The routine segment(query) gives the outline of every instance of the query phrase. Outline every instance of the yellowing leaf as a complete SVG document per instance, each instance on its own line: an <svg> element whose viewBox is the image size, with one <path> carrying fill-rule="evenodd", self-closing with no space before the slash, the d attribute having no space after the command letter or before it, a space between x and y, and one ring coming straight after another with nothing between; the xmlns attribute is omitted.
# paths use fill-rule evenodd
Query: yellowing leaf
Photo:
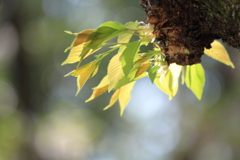
<svg viewBox="0 0 240 160"><path fill-rule="evenodd" d="M108 70L109 86L109 91L110 91L117 85L118 81L124 77L124 74L122 69L120 57L121 57L121 53L119 53L113 57L110 61L108 66Z"/></svg>
<svg viewBox="0 0 240 160"><path fill-rule="evenodd" d="M88 29L90 30L85 30L79 33L74 41L73 45L74 46L72 47L77 46L84 43L87 39L90 34L95 30L91 29Z"/></svg>
<svg viewBox="0 0 240 160"><path fill-rule="evenodd" d="M67 58L61 65L70 64L75 63L79 61L80 61L80 57L79 56L83 48L83 45L79 45L74 47L73 47L70 52Z"/></svg>
<svg viewBox="0 0 240 160"><path fill-rule="evenodd" d="M169 95L169 100L171 100L176 94L178 90L179 79L182 67L183 66L176 65L175 63L170 65L168 70L166 74L163 74L155 79L155 83L157 86L159 88L168 95Z"/></svg>
<svg viewBox="0 0 240 160"><path fill-rule="evenodd" d="M231 68L235 68L234 65L230 59L228 54L226 50L223 45L219 42L217 41L213 41L215 42L211 43L212 48L208 49L206 49L205 48L204 53L207 55L218 61L219 61L227 65L233 67Z"/></svg>
<svg viewBox="0 0 240 160"><path fill-rule="evenodd" d="M106 75L101 81L98 85L99 86L97 86L92 89L97 89L102 88L109 85L108 76Z"/></svg>
<svg viewBox="0 0 240 160"><path fill-rule="evenodd" d="M133 79L134 80L136 81L137 80L145 77L149 75L145 72L144 71L141 75Z"/></svg>
<svg viewBox="0 0 240 160"><path fill-rule="evenodd" d="M92 94L89 99L84 102L88 102L92 100L106 92L108 90L108 86L106 86L101 88L95 89L94 90Z"/></svg>
<svg viewBox="0 0 240 160"><path fill-rule="evenodd" d="M186 66L185 75L185 81L187 86L196 96L199 100L202 98L202 95L205 83L205 75L204 70L201 64L197 64L190 66Z"/></svg>
<svg viewBox="0 0 240 160"><path fill-rule="evenodd" d="M64 32L68 34L70 34L74 35L74 33L70 31L65 30Z"/></svg>
<svg viewBox="0 0 240 160"><path fill-rule="evenodd" d="M103 110L105 110L113 106L116 102L118 98L120 91L119 89L115 91L110 100L109 105L104 108Z"/></svg>
<svg viewBox="0 0 240 160"><path fill-rule="evenodd" d="M91 76L92 77L94 77L97 73L99 69L99 65L100 64L96 65L96 67L93 72Z"/></svg>
<svg viewBox="0 0 240 160"><path fill-rule="evenodd" d="M73 71L66 75L67 76L71 75L77 77L77 83L78 89L76 95L78 94L86 82L87 80L93 72L96 67L96 63L98 62L94 61L92 62L87 64Z"/></svg>
<svg viewBox="0 0 240 160"><path fill-rule="evenodd" d="M145 72L146 72L150 65L150 62L148 61L144 63L143 63L139 69L138 70L135 76L135 78L139 77L141 75Z"/></svg>
<svg viewBox="0 0 240 160"><path fill-rule="evenodd" d="M86 30L78 34L71 47L72 47L72 48L67 58L62 64L63 65L67 64L76 63L76 62L80 61L80 55L82 51L84 44L84 43L87 39L89 35L90 34L94 31L92 29L90 30Z"/></svg>
<svg viewBox="0 0 240 160"><path fill-rule="evenodd" d="M88 102L92 100L106 92L108 89L108 83L109 85L108 81L108 78L109 77L105 76L98 85L99 86L94 87L93 90L94 90L92 94L89 99L84 102Z"/></svg>
<svg viewBox="0 0 240 160"><path fill-rule="evenodd" d="M120 88L120 92L118 98L120 106L120 115L122 116L125 109L130 99L132 90L135 84L135 82L132 82L128 84L123 86Z"/></svg>
<svg viewBox="0 0 240 160"><path fill-rule="evenodd" d="M179 82L180 74L182 70L183 66L178 65L174 63L169 66L169 70L171 71L173 77L172 88L173 93L172 97L169 97L169 99L172 99L176 94L178 90Z"/></svg>
<svg viewBox="0 0 240 160"><path fill-rule="evenodd" d="M182 86L185 82L185 68L183 66L182 68L181 81Z"/></svg>
<svg viewBox="0 0 240 160"><path fill-rule="evenodd" d="M158 88L162 90L162 91L168 95L169 95L169 99L171 99L173 96L172 84L173 80L173 76L170 70L168 70L166 74L156 78L155 81L154 81Z"/></svg>

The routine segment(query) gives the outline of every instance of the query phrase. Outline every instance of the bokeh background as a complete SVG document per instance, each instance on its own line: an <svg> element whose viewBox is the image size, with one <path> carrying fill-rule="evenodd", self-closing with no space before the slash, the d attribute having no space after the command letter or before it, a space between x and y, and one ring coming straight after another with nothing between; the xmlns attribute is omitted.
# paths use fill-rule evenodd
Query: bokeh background
<svg viewBox="0 0 240 160"><path fill-rule="evenodd" d="M95 28L105 21L117 21L123 23L130 21L145 21L144 11L139 4L139 0L2 0L0 4L0 14L1 18L0 25L0 160L236 160L240 159L240 54L238 50L226 46L235 65L235 70L206 56L201 59L206 72L206 81L205 90L201 101L197 100L190 90L184 86L180 86L179 92L173 100L169 101L167 96L147 79L142 79L137 82L132 94L131 100L123 116L119 117L119 105L117 104L108 110L102 110L108 103L111 94L105 94L90 103L83 103L91 94L91 88L96 86L101 79L106 73L108 59L103 63L97 76L88 82L79 95L75 98L76 86L74 77L62 77L67 73L74 69L75 65L60 66L68 54L63 52L71 43L74 37L65 33L64 30L76 32L86 29Z"/></svg>

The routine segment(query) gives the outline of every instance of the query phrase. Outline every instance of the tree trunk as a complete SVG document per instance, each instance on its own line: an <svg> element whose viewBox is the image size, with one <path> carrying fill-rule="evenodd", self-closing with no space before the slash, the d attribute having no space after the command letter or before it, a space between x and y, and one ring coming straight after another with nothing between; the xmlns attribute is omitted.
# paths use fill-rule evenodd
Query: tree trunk
<svg viewBox="0 0 240 160"><path fill-rule="evenodd" d="M240 48L240 0L141 0L141 4L145 9L146 12L147 22L155 25L154 34L155 32L159 44L166 56L166 61L169 63L176 63L180 65L190 65L202 62L201 61L201 57L203 54L204 48L211 48L211 43L216 39L221 39L229 45L235 48Z"/></svg>

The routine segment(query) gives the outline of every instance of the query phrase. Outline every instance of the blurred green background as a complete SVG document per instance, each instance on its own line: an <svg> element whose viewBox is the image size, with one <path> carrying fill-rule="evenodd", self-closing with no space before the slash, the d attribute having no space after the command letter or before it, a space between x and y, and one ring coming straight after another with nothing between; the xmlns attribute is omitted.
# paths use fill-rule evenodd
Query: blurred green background
<svg viewBox="0 0 240 160"><path fill-rule="evenodd" d="M67 73L75 68L75 65L60 66L68 54L63 52L71 43L74 37L65 33L64 30L78 32L86 29L95 28L105 21L117 21L123 23L136 20L145 21L145 14L138 0L26 0L2 0L0 4L0 13L1 17L0 28L0 160L236 160L240 159L240 55L238 50L226 46L234 63L236 68L232 69L206 56L201 59L206 72L206 82L204 94L202 100L198 101L192 93L185 86L181 86L177 95L173 100L169 101L167 96L147 79L142 79L138 81L133 91L131 100L123 116L119 117L119 108L118 104L105 111L101 110L108 104L110 95L106 94L89 103L83 103L91 94L91 88L97 85L105 74L108 61L102 63L99 73L87 83L79 95L75 98L76 86L74 77L62 77Z"/></svg>

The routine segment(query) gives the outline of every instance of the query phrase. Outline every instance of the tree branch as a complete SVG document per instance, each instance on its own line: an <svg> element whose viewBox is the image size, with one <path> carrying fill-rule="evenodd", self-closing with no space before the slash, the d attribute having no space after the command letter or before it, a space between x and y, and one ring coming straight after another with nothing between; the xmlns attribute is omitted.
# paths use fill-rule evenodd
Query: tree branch
<svg viewBox="0 0 240 160"><path fill-rule="evenodd" d="M176 63L180 65L190 65L202 62L201 61L201 57L203 54L204 48L211 48L211 43L216 39L221 39L232 47L240 49L240 0L141 0L141 3L146 12L147 22L155 25L155 33L160 45L164 50L167 57L166 59L168 63ZM190 54L185 52L186 48L190 51Z"/></svg>

